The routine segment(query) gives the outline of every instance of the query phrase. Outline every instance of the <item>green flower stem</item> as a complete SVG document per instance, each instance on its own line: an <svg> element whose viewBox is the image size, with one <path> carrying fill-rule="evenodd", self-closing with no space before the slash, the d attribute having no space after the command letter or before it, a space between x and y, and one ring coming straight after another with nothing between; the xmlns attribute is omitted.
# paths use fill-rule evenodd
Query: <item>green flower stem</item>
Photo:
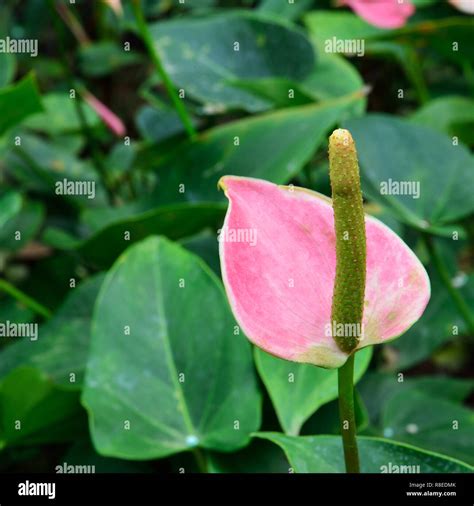
<svg viewBox="0 0 474 506"><path fill-rule="evenodd" d="M356 436L356 426L354 404L354 388L353 384L354 368L354 354L352 354L341 368L338 369L338 383L339 407L341 426L341 431L343 442L344 454L346 469L346 473L360 473L359 460Z"/></svg>
<svg viewBox="0 0 474 506"><path fill-rule="evenodd" d="M435 245L431 235L424 233L423 238L426 246L435 267L443 283L446 287L458 310L465 322L470 332L474 334L474 315L460 292L453 286L450 273L443 259Z"/></svg>
<svg viewBox="0 0 474 506"><path fill-rule="evenodd" d="M38 314L42 316L48 320L52 315L51 311L47 308L26 294L4 279L0 279L0 290L8 294Z"/></svg>
<svg viewBox="0 0 474 506"><path fill-rule="evenodd" d="M350 328L359 332L334 332L333 337L340 349L350 355L347 361L338 371L339 404L341 431L343 442L346 471L350 473L359 473L359 462L356 435L353 376L354 372L354 351L358 344L362 333L362 322L366 276L366 244L365 221L357 155L354 142L350 133L346 130L339 129L334 131L329 140L329 160L336 239L336 272L332 302L331 327L336 329L342 324L344 329Z"/></svg>
<svg viewBox="0 0 474 506"><path fill-rule="evenodd" d="M138 29L149 54L151 59L157 70L181 120L188 134L191 139L197 135L191 119L182 101L177 94L172 82L165 70L155 46L146 22L141 5L141 0L132 0L132 6L137 23Z"/></svg>

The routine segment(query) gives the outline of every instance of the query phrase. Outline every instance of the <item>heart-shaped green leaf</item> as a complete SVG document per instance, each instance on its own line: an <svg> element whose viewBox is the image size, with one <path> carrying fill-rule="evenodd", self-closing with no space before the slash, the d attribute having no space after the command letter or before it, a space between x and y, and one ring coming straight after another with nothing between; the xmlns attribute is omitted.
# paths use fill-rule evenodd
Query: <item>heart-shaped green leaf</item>
<svg viewBox="0 0 474 506"><path fill-rule="evenodd" d="M228 13L202 18L183 18L154 24L150 28L157 49L163 61L164 67L177 86L184 89L190 96L206 104L205 111L211 113L224 111L230 108L243 108L252 112L266 109L272 104L248 91L232 86L231 81L237 79L250 79L274 77L283 77L298 80L307 75L313 67L315 59L312 46L303 33L290 25L246 11Z"/></svg>
<svg viewBox="0 0 474 506"><path fill-rule="evenodd" d="M325 369L311 365L287 361L273 356L255 347L255 359L258 371L268 391L280 422L285 432L290 435L297 435L305 421L322 405L338 397L337 369ZM366 348L356 354L354 380L358 381L364 373L368 366L372 355L372 348Z"/></svg>
<svg viewBox="0 0 474 506"><path fill-rule="evenodd" d="M412 446L378 438L364 437L357 437L361 466L361 472L368 473L439 473L472 472L474 468L458 460L442 455L422 450ZM272 441L282 448L295 472L304 473L341 473L345 471L342 443L340 436L311 436L297 437L268 432L255 434L258 437Z"/></svg>
<svg viewBox="0 0 474 506"><path fill-rule="evenodd" d="M199 446L219 450L233 450L247 444L250 433L260 425L260 399L249 345L238 331L218 279L199 258L163 238L152 237L128 249L117 261L107 275L97 302L93 324L91 351L87 369L83 402L90 414L91 432L97 451L106 455L134 459L158 458Z"/></svg>
<svg viewBox="0 0 474 506"><path fill-rule="evenodd" d="M316 101L322 101L344 96L363 89L364 82L356 69L344 58L336 54L324 54L318 61L315 67L306 78L297 82L282 78L264 78L249 80L240 80L232 81L233 85L246 89L261 97L272 101L276 107L289 107L307 104ZM352 105L356 114L360 114L365 110L366 100L361 92L360 99Z"/></svg>

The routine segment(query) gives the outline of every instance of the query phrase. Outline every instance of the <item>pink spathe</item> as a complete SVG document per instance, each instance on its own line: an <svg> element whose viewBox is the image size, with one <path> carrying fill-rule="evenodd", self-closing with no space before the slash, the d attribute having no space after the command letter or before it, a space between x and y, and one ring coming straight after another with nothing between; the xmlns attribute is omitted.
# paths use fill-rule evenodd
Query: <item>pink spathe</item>
<svg viewBox="0 0 474 506"><path fill-rule="evenodd" d="M223 281L233 313L242 329L251 341L269 353L288 360L311 363L328 368L340 367L349 356L339 349L332 336L331 311L336 262L334 221L331 200L323 195L302 188L280 186L258 179L224 176L219 183L230 201L220 239L220 255ZM386 342L402 334L422 315L430 296L430 284L426 271L416 256L400 238L384 224L372 217L366 215L367 257L367 275L363 324L361 328L359 347Z"/></svg>
<svg viewBox="0 0 474 506"><path fill-rule="evenodd" d="M369 23L380 28L391 29L399 28L405 25L409 17L415 12L415 8L410 0L342 0L339 4L348 6L359 16Z"/></svg>

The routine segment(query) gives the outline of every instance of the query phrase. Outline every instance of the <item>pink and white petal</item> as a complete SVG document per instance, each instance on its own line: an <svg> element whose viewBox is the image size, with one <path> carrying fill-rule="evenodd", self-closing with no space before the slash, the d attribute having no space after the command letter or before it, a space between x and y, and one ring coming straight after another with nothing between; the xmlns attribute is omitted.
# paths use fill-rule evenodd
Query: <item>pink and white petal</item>
<svg viewBox="0 0 474 506"><path fill-rule="evenodd" d="M349 6L356 14L369 23L380 28L391 29L399 28L405 25L408 19L415 11L414 5L408 0L398 1L400 0L343 0L340 4Z"/></svg>
<svg viewBox="0 0 474 506"><path fill-rule="evenodd" d="M429 301L431 292L429 278L422 264L410 248L387 226L373 217L366 216L367 258L367 271L364 314L364 336L359 344L359 348L392 340L404 333L421 317Z"/></svg>
<svg viewBox="0 0 474 506"><path fill-rule="evenodd" d="M248 178L225 176L220 183L230 201L220 240L220 253L223 280L234 315L248 338L258 346L272 354L288 360L311 363L324 367L340 367L348 356L338 348L330 333L331 308L336 262L333 212L330 199L314 192L294 187L283 187L264 181ZM429 282L421 264L405 244L389 229L373 218L367 218L368 260L367 300L364 317L365 331L363 346L383 341L395 336L403 326L409 327L422 313L429 297ZM399 300L410 296L411 305L399 307Z"/></svg>
<svg viewBox="0 0 474 506"><path fill-rule="evenodd" d="M337 367L343 364L348 357L337 346L330 334L325 333L325 325L329 322L332 294L325 288L333 285L335 264L334 255L327 255L328 250L334 251L335 241L331 215L324 211L329 204L308 194L285 189L271 183L254 179L228 176L223 178L220 183L229 199L229 206L223 228L229 237L243 231L256 232L256 241L234 242L220 238L220 253L223 279L234 315L248 338L258 346L279 357L299 362L309 362L328 367Z"/></svg>

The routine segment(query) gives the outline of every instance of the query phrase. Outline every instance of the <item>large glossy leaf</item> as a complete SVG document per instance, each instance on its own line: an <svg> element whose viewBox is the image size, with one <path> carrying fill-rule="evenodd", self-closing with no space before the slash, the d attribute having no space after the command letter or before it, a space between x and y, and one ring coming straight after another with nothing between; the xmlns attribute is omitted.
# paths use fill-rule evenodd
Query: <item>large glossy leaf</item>
<svg viewBox="0 0 474 506"><path fill-rule="evenodd" d="M324 141L326 132L347 113L347 109L360 98L355 93L341 98L319 104L290 108L230 123L207 131L195 141L182 144L169 156L158 162L158 172L160 180L157 190L157 197L160 202L181 200L190 201L215 201L224 199L222 192L216 191L217 182L224 175L229 174L260 178L281 184L288 182L293 176L299 172L315 151Z"/></svg>
<svg viewBox="0 0 474 506"><path fill-rule="evenodd" d="M37 88L36 81L33 75L29 75L19 82L6 87L0 90L0 108L1 112L0 119L0 136L8 130L18 124L28 116L42 110L42 105L40 96Z"/></svg>
<svg viewBox="0 0 474 506"><path fill-rule="evenodd" d="M270 78L248 79L242 79L229 81L237 88L251 92L263 100L267 100L272 104L274 108L280 108L297 106L307 104L315 101L308 92L303 90L299 83L285 78L268 77Z"/></svg>
<svg viewBox="0 0 474 506"><path fill-rule="evenodd" d="M90 327L94 302L103 279L103 275L98 275L71 289L71 293L64 303L51 320L39 327L37 341L23 340L12 343L0 351L0 379L22 366L27 366L38 370L55 384L74 389L81 388L89 347Z"/></svg>
<svg viewBox="0 0 474 506"><path fill-rule="evenodd" d="M304 79L297 82L280 78L264 78L249 80L239 80L231 81L234 85L251 91L261 97L270 100L277 107L288 107L306 104L316 101L322 101L344 96L357 91L361 91L361 96L352 106L356 115L361 113L365 110L366 100L362 94L364 82L356 69L347 60L336 54L324 54L318 60L314 69Z"/></svg>
<svg viewBox="0 0 474 506"><path fill-rule="evenodd" d="M255 348L255 359L258 371L268 391L283 429L288 435L297 435L305 421L322 405L338 397L337 370L320 368L309 364L301 364L284 360L273 356L257 348ZM372 353L372 347L356 353L355 370L355 381L359 380L368 367Z"/></svg>
<svg viewBox="0 0 474 506"><path fill-rule="evenodd" d="M413 390L406 392L398 392L385 405L382 414L382 428L385 435L394 439L412 444L425 449L444 453L474 465L474 411L457 403L440 398L436 395L428 395L423 392Z"/></svg>
<svg viewBox="0 0 474 506"><path fill-rule="evenodd" d="M218 279L199 258L163 238L152 237L128 249L108 273L97 302L93 326L92 347L87 369L83 402L90 414L91 430L95 446L101 454L134 459L158 458L199 446L220 450L233 450L247 444L250 433L258 428L260 421L260 400L252 363L250 347L242 335L235 335L235 324ZM127 431L127 419L131 425Z"/></svg>
<svg viewBox="0 0 474 506"><path fill-rule="evenodd" d="M373 114L360 118L349 120L345 125L351 132L356 142L363 178L366 184L362 186L371 197L377 200L406 222L421 229L428 229L433 226L441 226L462 218L474 210L474 203L470 190L474 185L474 158L462 144L454 145L451 139L426 127L416 125L408 121L380 114ZM419 184L419 195L415 191L398 194L403 187L397 186L403 183Z"/></svg>
<svg viewBox="0 0 474 506"><path fill-rule="evenodd" d="M450 457L426 451L412 446L378 438L362 437L358 438L361 472L368 473L400 472L439 473L472 472L474 468L462 462ZM307 436L301 437L287 436L277 433L258 433L257 437L272 441L282 448L295 472L302 473L341 473L345 471L341 436ZM389 465L392 471L388 471Z"/></svg>
<svg viewBox="0 0 474 506"><path fill-rule="evenodd" d="M312 46L303 33L287 24L264 18L248 11L238 11L202 18L184 18L157 23L151 26L151 32L165 68L175 83L188 95L205 103L207 112L222 112L229 108L243 108L249 111L257 111L267 109L271 103L229 83L234 79L250 79L272 77L284 77L299 80L310 72L315 60Z"/></svg>

